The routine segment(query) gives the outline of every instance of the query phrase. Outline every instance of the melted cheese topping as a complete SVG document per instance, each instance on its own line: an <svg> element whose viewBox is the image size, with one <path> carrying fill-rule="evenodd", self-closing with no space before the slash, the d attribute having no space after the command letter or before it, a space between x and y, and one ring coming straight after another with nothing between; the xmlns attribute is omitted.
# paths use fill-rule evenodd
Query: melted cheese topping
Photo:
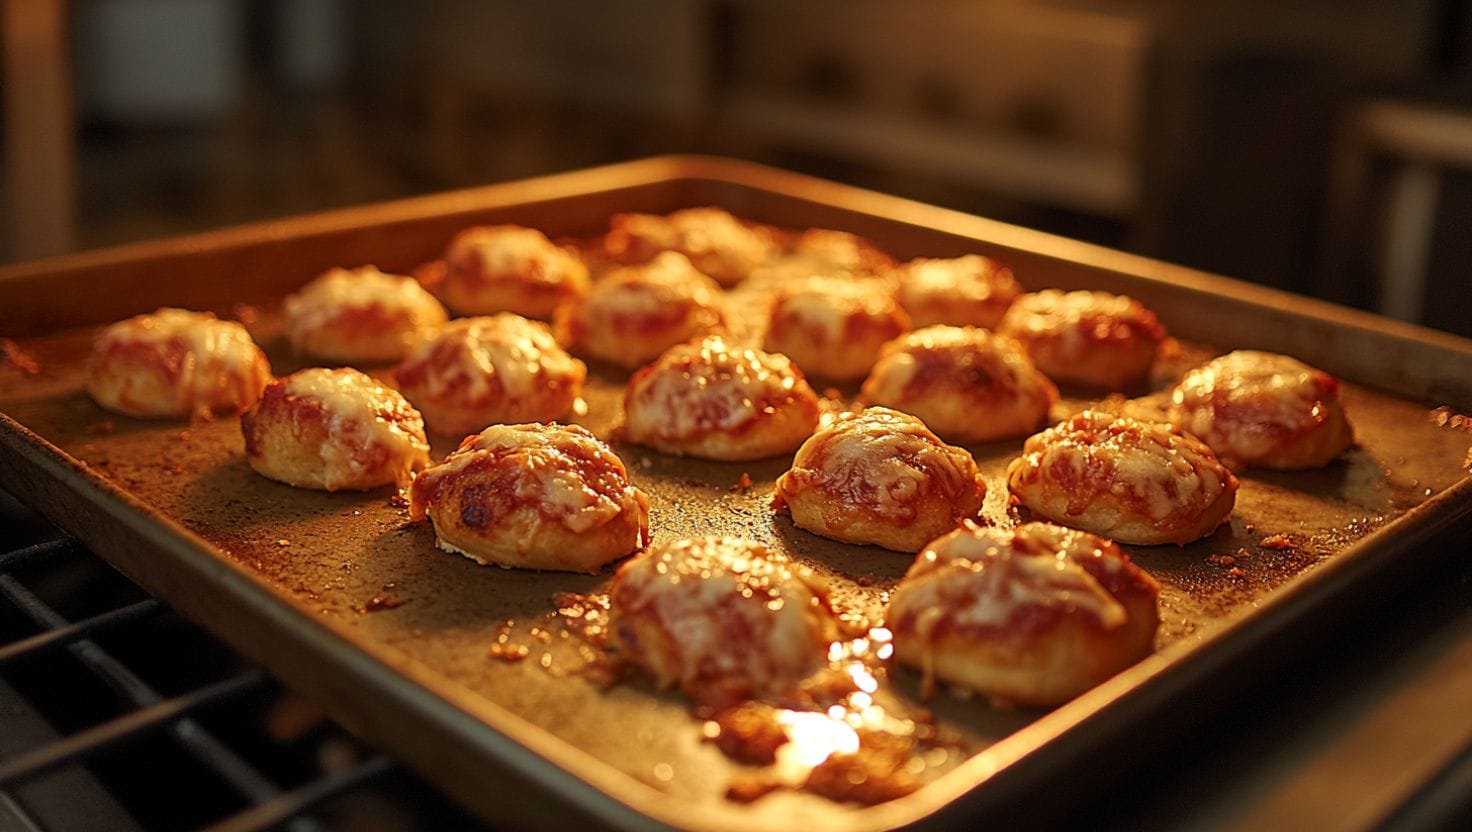
<svg viewBox="0 0 1472 832"><path fill-rule="evenodd" d="M238 411L256 400L270 379L270 368L265 356L241 324L217 320L213 314L164 307L152 314L136 316L109 326L98 336L89 368L87 389L102 405L131 415L160 416L206 415L214 409L228 407ZM142 395L139 390L156 390ZM149 382L153 377L162 384Z"/></svg>
<svg viewBox="0 0 1472 832"><path fill-rule="evenodd" d="M881 321L895 318L899 313L893 294L893 285L887 281L869 280L844 277L813 276L780 293L772 310L772 321L784 321L784 325L805 327L813 331L819 343L836 344L842 342L849 319L857 318Z"/></svg>
<svg viewBox="0 0 1472 832"><path fill-rule="evenodd" d="M366 473L366 462L374 459L363 451L374 446L386 447L393 458L408 460L426 454L429 450L421 417L399 393L361 372L350 368L331 369L313 368L300 371L282 380L287 397L313 399L320 403L328 435L320 450L328 471L351 471L356 476ZM333 486L335 478L330 477L326 485Z"/></svg>
<svg viewBox="0 0 1472 832"><path fill-rule="evenodd" d="M517 470L521 474L512 485L516 499L533 504L574 533L588 532L618 517L624 506L638 504L638 493L629 483L623 462L602 442L580 426L528 424L524 425L495 425L466 440L440 464L421 473L414 484L414 494L433 493L437 481L455 477L479 461L488 460L504 468ZM415 519L422 519L426 505L417 498L411 506Z"/></svg>
<svg viewBox="0 0 1472 832"><path fill-rule="evenodd" d="M417 386L422 375L423 393L430 398L453 396L467 402L483 401L495 393L493 381L498 381L507 397L532 397L551 379L581 379L584 371L581 362L569 355L557 343L546 325L511 313L500 313L496 315L459 319L443 327L434 339L419 346L398 370L401 379L413 378Z"/></svg>
<svg viewBox="0 0 1472 832"><path fill-rule="evenodd" d="M1142 336L1159 341L1165 335L1154 314L1133 298L1099 291L1075 291L1045 290L1040 292L1022 295L1011 305L999 329L1024 341L1043 338L1058 338L1065 350L1085 350L1090 343L1124 340Z"/></svg>
<svg viewBox="0 0 1472 832"><path fill-rule="evenodd" d="M951 259L916 259L905 266L906 279L900 286L900 298L905 307L948 299L957 299L972 302L987 302L1010 303L1022 290L1009 269L988 257L973 254Z"/></svg>
<svg viewBox="0 0 1472 832"><path fill-rule="evenodd" d="M1047 385L1021 347L1012 339L977 328L937 325L913 331L887 344L863 388L863 398L870 401L897 402L915 395L932 386L951 385L967 390L979 387L995 393L1015 395L1025 389L1036 395L1047 395Z"/></svg>
<svg viewBox="0 0 1472 832"><path fill-rule="evenodd" d="M826 229L810 229L800 236L790 256L811 263L816 273L824 273L839 270L859 274L876 274L892 266L890 258L864 239L851 233Z"/></svg>
<svg viewBox="0 0 1472 832"><path fill-rule="evenodd" d="M808 386L787 356L731 345L721 336L709 336L699 341L671 348L644 374L633 382L634 394L629 406L640 408L657 408L660 435L670 439L692 438L713 431L735 431L782 404Z"/></svg>
<svg viewBox="0 0 1472 832"><path fill-rule="evenodd" d="M1146 423L1095 411L1086 411L1030 438L1024 443L1023 456L1009 468L1009 480L1020 478L1024 482L1040 479L1066 491L1081 512L1099 493L1128 498L1153 521L1161 521L1180 511L1196 511L1212 502L1225 490L1235 487L1235 480L1205 445L1194 437L1177 434L1166 425Z"/></svg>
<svg viewBox="0 0 1472 832"><path fill-rule="evenodd" d="M687 257L677 252L664 252L645 265L618 269L596 284L585 301L584 309L593 314L621 317L664 317L673 309L696 308L714 308L720 305L721 291L719 285L695 268Z"/></svg>
<svg viewBox="0 0 1472 832"><path fill-rule="evenodd" d="M1200 437L1220 453L1244 460L1256 460L1273 452L1278 443L1325 421L1329 408L1337 399L1338 384L1332 377L1289 356L1265 352L1241 350L1227 354L1187 373L1172 392L1173 420L1179 428Z"/></svg>
<svg viewBox="0 0 1472 832"><path fill-rule="evenodd" d="M457 234L447 249L446 259L451 269L461 273L473 273L490 280L513 279L553 284L579 279L587 270L578 259L554 244L541 231L518 226L504 225L469 228Z"/></svg>
<svg viewBox="0 0 1472 832"><path fill-rule="evenodd" d="M724 270L735 276L746 274L771 259L775 253L775 245L769 236L745 225L728 212L713 206L676 211L666 217L644 214L621 215L615 219L615 229L640 239L655 249L678 252L697 259L705 254L721 259Z"/></svg>
<svg viewBox="0 0 1472 832"><path fill-rule="evenodd" d="M826 584L809 571L760 543L723 536L678 541L654 548L621 567L610 591L612 626L617 628L620 619L650 618L672 636L670 643L678 655L653 657L640 655L638 645L625 645L634 659L652 670L670 673L659 681L689 688L731 677L745 679L756 691L769 690L784 681L794 681L821 663L833 631Z"/></svg>
<svg viewBox="0 0 1472 832"><path fill-rule="evenodd" d="M447 317L439 302L411 277L386 274L371 265L350 270L339 268L330 270L309 283L298 292L287 297L284 304L294 337L302 330L312 330L325 326L345 310L365 310L375 308L391 313L403 314L423 325L442 323Z"/></svg>
<svg viewBox="0 0 1472 832"><path fill-rule="evenodd" d="M929 495L952 497L969 487L976 488L977 470L973 458L963 449L945 444L916 417L881 407L871 407L859 413L846 413L808 439L796 453L792 469L779 480L778 495L782 495L785 487L802 487L796 483L808 483L834 496L889 520L906 521L915 517L917 501Z"/></svg>
<svg viewBox="0 0 1472 832"><path fill-rule="evenodd" d="M109 326L99 337L98 343L103 348L112 343L148 344L161 346L171 341L177 341L187 346L189 357L183 376L187 384L194 386L190 380L204 367L231 373L251 369L261 352L247 330L238 323L218 320L212 313L191 311L174 308L164 308L150 314L137 316ZM200 384L208 386L202 378Z"/></svg>
<svg viewBox="0 0 1472 832"><path fill-rule="evenodd" d="M1117 572L1129 563L1115 545L1096 536L1050 524L1033 523L1014 529L964 527L935 541L920 553L895 593L888 618L893 624L912 615L918 637L928 641L939 623L975 628L1002 627L1030 608L1045 608L1068 614L1086 614L1108 630L1125 625L1128 616L1125 607L1084 567L1085 559L1095 559L1094 568Z"/></svg>

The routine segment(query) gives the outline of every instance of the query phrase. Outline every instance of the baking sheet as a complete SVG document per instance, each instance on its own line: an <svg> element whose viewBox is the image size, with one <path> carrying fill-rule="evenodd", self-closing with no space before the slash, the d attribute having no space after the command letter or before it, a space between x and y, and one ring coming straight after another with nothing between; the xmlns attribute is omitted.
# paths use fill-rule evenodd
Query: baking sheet
<svg viewBox="0 0 1472 832"><path fill-rule="evenodd" d="M1046 719L946 694L923 704L957 737L953 753L929 762L940 781L911 797L869 810L800 793L778 793L746 806L724 799L725 786L741 772L701 738L701 724L681 697L656 691L637 679L606 689L576 673L583 646L547 624L557 617L556 592L595 592L608 578L488 569L434 549L428 525L412 526L388 490L355 495L307 492L263 480L247 467L234 420L193 424L144 422L106 414L81 393L81 366L93 331L87 316L128 314L91 305L67 315L14 309L0 316L0 335L15 332L40 373L0 367L0 410L85 467L70 470L89 484L97 477L144 503L144 528L174 539L171 519L203 542L202 553L241 604L231 614L281 616L274 633L316 645L325 632L347 644L322 648L322 669L286 668L287 680L317 691L368 735L405 754L462 797L508 768L608 821L709 827L834 825L861 829L921 821L943 804L992 801L1005 786L1003 762L1067 745L1065 726L1102 720L1110 697L1129 698L1128 677ZM220 264L236 295L208 304L227 314L236 299L252 300L264 314L254 328L280 375L304 365L287 352L275 306L283 292L315 275L313 261L347 265L370 261L401 269L430 256L456 228L478 221L516 221L571 235L591 233L615 210L668 210L715 202L748 217L795 226L841 227L867 234L901 257L979 252L1006 256L1028 287L1127 284L1178 336L1211 338L1223 347L1268 347L1327 326L1338 356L1296 353L1354 380L1343 393L1361 445L1321 472L1246 473L1230 527L1189 547L1125 547L1164 585L1159 656L1133 676L1140 685L1154 674L1189 676L1194 658L1274 596L1357 557L1356 542L1465 478L1467 435L1432 421L1435 404L1464 405L1454 370L1469 364L1467 345L1353 316L1327 319L1271 305L1254 310L1252 294L1196 275L1162 284L1065 258L1078 245L1048 238L1052 251L1024 254L1033 234L957 236L924 207L737 164L673 161L624 167L615 187L605 171L543 184L481 192L485 208L466 195L398 207L400 214L344 214L186 246L139 249L117 261L29 266L0 275L0 285L26 285L17 295L55 301L33 284L49 278L52 293L78 295L85 282L153 272L131 301L146 309L195 297L199 259ZM654 541L708 533L741 534L789 551L835 581L842 601L877 615L884 593L909 565L907 556L827 541L798 530L767 506L784 460L739 464L694 462L618 445L637 483L651 493ZM449 755L424 748L411 729L459 714L492 732ZM626 374L596 366L585 424L604 437L618 421L618 396ZM986 514L1004 516L1002 469L1021 445L1020 440L974 447L989 487ZM202 602L162 576L170 564L129 561L124 567L186 609ZM1188 342L1156 372L1160 385L1217 349ZM343 690L344 666L367 657L386 689ZM490 657L490 647L502 633L530 647L529 660L509 663ZM916 702L915 675L898 669L892 675L896 697ZM1385 355L1411 355L1421 373L1386 373ZM260 263L283 261L282 246L306 251L300 266L262 270ZM274 667L265 637L252 634L246 650ZM395 703L366 717L358 696ZM403 685L459 709L448 716ZM1457 498L1436 513L1465 515L1468 501ZM458 437L436 437L435 456L447 454ZM1220 319L1230 311L1232 340L1221 339ZM1275 535L1287 535L1286 549L1259 545ZM383 226L407 229L394 247ZM1362 351L1380 358L1344 367ZM566 210L548 212L549 190ZM369 251L361 238L377 239L385 251ZM732 490L744 472L753 487ZM1387 337L1400 352L1376 348Z"/></svg>

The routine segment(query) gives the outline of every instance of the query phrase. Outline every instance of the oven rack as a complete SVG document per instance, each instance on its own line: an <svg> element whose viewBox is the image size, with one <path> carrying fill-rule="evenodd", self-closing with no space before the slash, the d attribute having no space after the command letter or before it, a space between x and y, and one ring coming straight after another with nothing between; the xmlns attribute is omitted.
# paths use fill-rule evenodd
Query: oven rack
<svg viewBox="0 0 1472 832"><path fill-rule="evenodd" d="M297 832L352 830L479 830L488 829L408 771L324 718L290 738L270 737L261 714L299 700L223 644L149 595L82 546L0 493L0 831L141 830L148 832L195 829L236 832L282 828ZM1357 684L1388 698L1402 699L1406 658L1437 644L1432 655L1453 656L1472 625L1472 562L1454 558L1414 582L1414 591L1389 591L1337 634L1320 659L1262 680L1262 688L1218 721L1149 756L1131 776L1157 787L1127 799L1118 793L1067 807L1055 828L1136 829L1222 825L1274 792L1262 777L1292 771L1304 749L1272 750L1291 730L1325 732L1374 714L1370 706L1322 696ZM1472 819L1472 746L1467 746L1388 802L1379 797L1375 828L1405 832L1465 828ZM50 701L84 682L109 701L105 714L76 715ZM157 653L179 648L191 665L208 664L208 673L160 674ZM1301 780L1346 767L1322 754L1296 775ZM1359 661L1390 668L1367 681L1348 669ZM1218 763L1207 770L1181 762L1182 748ZM160 788L158 783L183 778L190 787ZM70 677L58 681L58 667L70 668Z"/></svg>
<svg viewBox="0 0 1472 832"><path fill-rule="evenodd" d="M382 829L483 828L382 753L371 750L219 642L128 581L80 543L51 528L0 492L0 671L0 830L134 829L143 830L201 829L234 832L283 828L298 832L359 828L370 813Z"/></svg>

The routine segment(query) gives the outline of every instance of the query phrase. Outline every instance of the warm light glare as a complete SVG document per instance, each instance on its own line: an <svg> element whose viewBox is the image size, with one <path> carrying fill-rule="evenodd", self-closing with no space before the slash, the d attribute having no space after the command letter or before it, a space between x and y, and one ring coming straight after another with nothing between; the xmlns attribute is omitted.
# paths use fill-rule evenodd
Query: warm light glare
<svg viewBox="0 0 1472 832"><path fill-rule="evenodd" d="M777 750L776 775L783 782L798 784L804 781L812 770L835 754L855 754L859 748L859 737L853 728L825 713L778 710L775 720L784 727L789 741Z"/></svg>

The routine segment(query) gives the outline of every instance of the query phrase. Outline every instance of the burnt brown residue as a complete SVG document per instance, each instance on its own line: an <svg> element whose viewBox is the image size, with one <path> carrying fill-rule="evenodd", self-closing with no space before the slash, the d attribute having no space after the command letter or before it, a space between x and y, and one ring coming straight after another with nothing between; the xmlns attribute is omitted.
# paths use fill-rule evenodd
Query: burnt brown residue
<svg viewBox="0 0 1472 832"><path fill-rule="evenodd" d="M408 599L391 593L379 594L369 599L361 608L361 612L370 613L394 609L408 603Z"/></svg>
<svg viewBox="0 0 1472 832"><path fill-rule="evenodd" d="M914 792L922 784L908 765L914 756L914 743L908 738L880 732L861 733L859 750L851 754L834 754L814 768L804 784L805 790L836 800L871 805L895 799Z"/></svg>
<svg viewBox="0 0 1472 832"><path fill-rule="evenodd" d="M468 503L462 506L461 515L461 519L465 526L472 528L480 528L486 525L489 521L489 517L485 507L477 503Z"/></svg>
<svg viewBox="0 0 1472 832"><path fill-rule="evenodd" d="M41 369L40 365L13 340L8 338L0 338L0 364L8 364L15 367L27 375L38 375Z"/></svg>
<svg viewBox="0 0 1472 832"><path fill-rule="evenodd" d="M1265 538L1258 543L1260 547L1268 550L1281 551L1297 549L1301 548L1300 544L1287 534L1277 534Z"/></svg>
<svg viewBox="0 0 1472 832"><path fill-rule="evenodd" d="M605 687L614 683L621 674L619 662L607 652L608 601L606 596L558 591L552 598L556 608L523 628L515 619L508 619L498 626L488 651L489 657L508 662L520 662L536 654L538 665L556 677L574 674Z"/></svg>
<svg viewBox="0 0 1472 832"><path fill-rule="evenodd" d="M736 777L728 784L725 794L726 799L738 803L750 803L780 788L781 784L769 777L758 774L744 774Z"/></svg>
<svg viewBox="0 0 1472 832"><path fill-rule="evenodd" d="M388 498L387 502L390 507L402 509L409 507L409 500L401 493L395 493Z"/></svg>
<svg viewBox="0 0 1472 832"><path fill-rule="evenodd" d="M769 765L775 762L778 749L788 742L787 734L773 718L772 707L749 702L717 712L706 724L703 734L706 740L713 743L730 759L752 765Z"/></svg>
<svg viewBox="0 0 1472 832"><path fill-rule="evenodd" d="M1461 413L1449 407L1443 406L1430 411L1430 418L1432 422L1440 427L1445 427L1465 432L1472 433L1472 417Z"/></svg>

